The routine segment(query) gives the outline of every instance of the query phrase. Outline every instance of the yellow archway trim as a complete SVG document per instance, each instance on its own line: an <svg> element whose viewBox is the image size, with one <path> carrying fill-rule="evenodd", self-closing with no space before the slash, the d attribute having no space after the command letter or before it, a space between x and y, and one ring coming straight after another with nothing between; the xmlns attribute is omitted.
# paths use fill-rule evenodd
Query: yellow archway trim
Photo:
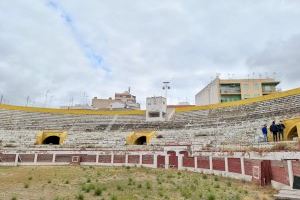
<svg viewBox="0 0 300 200"><path fill-rule="evenodd" d="M41 145L42 145L44 140L49 137L51 136L55 136L60 138L59 143L60 145L63 144L67 136L67 132L65 131L41 131L37 134L36 139L36 143L34 144Z"/></svg>
<svg viewBox="0 0 300 200"><path fill-rule="evenodd" d="M133 145L135 144L137 139L144 136L146 137L146 141L147 145L150 144L151 140L156 134L156 132L154 131L136 131L138 132L133 132L129 134L126 138L126 144L129 145Z"/></svg>
<svg viewBox="0 0 300 200"><path fill-rule="evenodd" d="M220 108L232 107L246 105L259 102L271 100L284 97L296 95L300 94L300 88L295 88L297 89L294 89L282 92L275 93L263 96L252 98L247 99L238 101L228 102L221 103L208 105L200 106L191 106L175 108L175 111L178 112L184 112L202 110L208 110Z"/></svg>
<svg viewBox="0 0 300 200"><path fill-rule="evenodd" d="M19 106L3 104L0 104L0 109L13 110L29 112L49 113L59 114L63 114L82 115L144 115L146 111L142 110L118 110L114 111L106 110L95 110L75 109L63 109L51 108L31 107Z"/></svg>

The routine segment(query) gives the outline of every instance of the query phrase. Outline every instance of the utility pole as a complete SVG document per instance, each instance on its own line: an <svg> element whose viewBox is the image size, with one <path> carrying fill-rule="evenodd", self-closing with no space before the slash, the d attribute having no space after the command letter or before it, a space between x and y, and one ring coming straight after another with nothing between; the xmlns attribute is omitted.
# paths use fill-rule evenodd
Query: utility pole
<svg viewBox="0 0 300 200"><path fill-rule="evenodd" d="M162 83L164 84L163 85L162 89L165 90L165 97L167 100L168 90L169 90L172 88L169 86L170 82L166 81Z"/></svg>
<svg viewBox="0 0 300 200"><path fill-rule="evenodd" d="M4 96L2 95L1 94L0 100L0 104L2 104Z"/></svg>
<svg viewBox="0 0 300 200"><path fill-rule="evenodd" d="M26 101L26 106L28 106L30 98L31 97L27 96Z"/></svg>

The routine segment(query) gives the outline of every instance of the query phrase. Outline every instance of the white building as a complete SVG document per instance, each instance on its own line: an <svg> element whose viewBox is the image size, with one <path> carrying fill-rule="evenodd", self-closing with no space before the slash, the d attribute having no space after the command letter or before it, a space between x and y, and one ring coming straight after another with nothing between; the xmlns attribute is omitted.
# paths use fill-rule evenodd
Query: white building
<svg viewBox="0 0 300 200"><path fill-rule="evenodd" d="M166 120L167 108L167 101L165 97L163 97L159 96L161 97L148 97L146 100L146 120L149 121L164 121Z"/></svg>

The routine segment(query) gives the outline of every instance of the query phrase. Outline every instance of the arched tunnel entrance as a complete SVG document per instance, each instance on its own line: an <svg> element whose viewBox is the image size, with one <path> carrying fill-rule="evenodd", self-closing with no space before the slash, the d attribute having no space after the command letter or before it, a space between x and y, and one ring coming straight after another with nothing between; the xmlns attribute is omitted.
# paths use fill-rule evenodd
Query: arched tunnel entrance
<svg viewBox="0 0 300 200"><path fill-rule="evenodd" d="M298 138L299 137L298 134L297 126L295 126L295 128L294 126L288 134L287 137L288 140L293 140L293 138Z"/></svg>
<svg viewBox="0 0 300 200"><path fill-rule="evenodd" d="M60 137L56 136L50 136L48 137L43 140L43 144L48 144L59 145L60 143Z"/></svg>
<svg viewBox="0 0 300 200"><path fill-rule="evenodd" d="M147 144L147 140L146 136L142 136L138 138L137 138L134 143L136 145L146 145Z"/></svg>

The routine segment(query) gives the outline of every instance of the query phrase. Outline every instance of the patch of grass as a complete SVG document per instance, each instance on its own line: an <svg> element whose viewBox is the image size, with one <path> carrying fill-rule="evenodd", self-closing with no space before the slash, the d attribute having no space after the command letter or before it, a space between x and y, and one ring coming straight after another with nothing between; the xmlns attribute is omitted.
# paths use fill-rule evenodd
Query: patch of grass
<svg viewBox="0 0 300 200"><path fill-rule="evenodd" d="M232 185L233 184L229 181L226 183L227 187L231 187Z"/></svg>
<svg viewBox="0 0 300 200"><path fill-rule="evenodd" d="M65 184L69 184L69 180L67 180L66 179Z"/></svg>
<svg viewBox="0 0 300 200"><path fill-rule="evenodd" d="M98 187L95 189L94 195L97 196L101 196L102 194L102 188Z"/></svg>
<svg viewBox="0 0 300 200"><path fill-rule="evenodd" d="M16 168L3 168L4 173L0 174L0 196L12 194L5 199L11 200L18 190L18 199L60 200L83 199L90 199L107 200L116 199L120 200L131 199L143 199L147 200L154 199L183 199L198 200L221 199L226 200L259 199L263 199L264 196L266 200L270 200L275 192L272 188L262 188L255 185L246 183L242 185L242 181L206 174L207 175L181 171L179 176L177 171L169 170L169 171L158 169L136 168L131 168L129 172L125 167L102 167L98 166L92 171L88 166L84 172L80 166L56 167L21 167ZM38 191L42 190L47 193L47 197L43 197L38 193L32 191ZM24 189L25 183L27 183L30 189ZM5 176L2 174L11 174L11 176ZM31 181L27 179L31 176L33 177ZM15 184L17 179L21 184ZM68 185L64 184L68 181ZM213 197L209 197L211 193Z"/></svg>
<svg viewBox="0 0 300 200"><path fill-rule="evenodd" d="M24 186L24 188L29 188L29 184L27 183L25 183Z"/></svg>
<svg viewBox="0 0 300 200"><path fill-rule="evenodd" d="M77 200L84 200L84 195L80 193L81 194L76 195L75 198Z"/></svg>
<svg viewBox="0 0 300 200"><path fill-rule="evenodd" d="M123 190L122 186L118 185L117 186L117 190L119 191L123 191Z"/></svg>
<svg viewBox="0 0 300 200"><path fill-rule="evenodd" d="M214 194L210 193L209 193L207 197L207 200L216 200L216 198Z"/></svg>
<svg viewBox="0 0 300 200"><path fill-rule="evenodd" d="M32 180L32 179L31 175L29 178L28 176L28 180Z"/></svg>
<svg viewBox="0 0 300 200"><path fill-rule="evenodd" d="M111 200L117 200L117 198L114 194L111 198Z"/></svg>
<svg viewBox="0 0 300 200"><path fill-rule="evenodd" d="M152 187L151 186L151 184L148 180L146 183L146 187L149 191Z"/></svg>

